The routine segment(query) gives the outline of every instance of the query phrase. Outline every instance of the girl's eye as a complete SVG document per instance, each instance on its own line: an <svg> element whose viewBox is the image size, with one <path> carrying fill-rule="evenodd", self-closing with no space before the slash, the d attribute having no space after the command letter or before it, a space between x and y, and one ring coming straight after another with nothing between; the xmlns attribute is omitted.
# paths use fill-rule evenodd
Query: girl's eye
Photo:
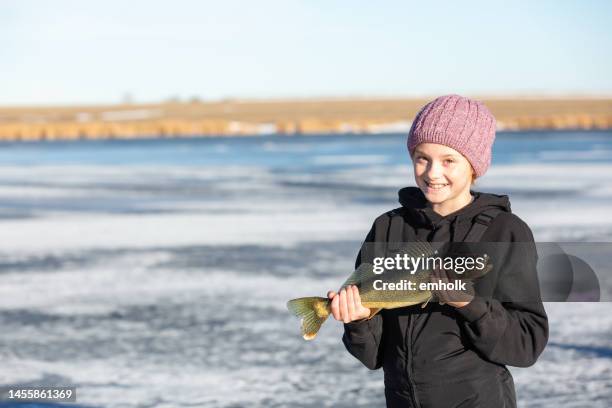
<svg viewBox="0 0 612 408"><path fill-rule="evenodd" d="M427 159L423 156L417 156L417 160L425 160Z"/></svg>
<svg viewBox="0 0 612 408"><path fill-rule="evenodd" d="M444 162L447 164L451 164L455 162L454 161L450 159L446 159Z"/></svg>

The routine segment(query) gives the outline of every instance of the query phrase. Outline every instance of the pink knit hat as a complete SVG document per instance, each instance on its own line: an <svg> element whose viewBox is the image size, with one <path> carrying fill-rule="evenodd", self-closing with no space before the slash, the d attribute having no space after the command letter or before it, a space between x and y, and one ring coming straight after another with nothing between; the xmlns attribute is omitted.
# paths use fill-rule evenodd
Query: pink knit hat
<svg viewBox="0 0 612 408"><path fill-rule="evenodd" d="M482 176L487 170L491 162L491 150L495 138L496 120L490 111L481 102L457 95L445 95L437 98L423 107L417 115L410 129L408 139L408 149L412 158L415 149L418 144L427 142L441 144L451 147L466 157L474 169L477 177Z"/></svg>

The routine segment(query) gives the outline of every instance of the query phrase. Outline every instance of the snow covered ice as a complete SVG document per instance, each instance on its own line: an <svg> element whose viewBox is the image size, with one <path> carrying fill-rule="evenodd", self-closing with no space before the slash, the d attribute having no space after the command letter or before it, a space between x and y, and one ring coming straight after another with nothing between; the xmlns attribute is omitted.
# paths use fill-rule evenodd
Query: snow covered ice
<svg viewBox="0 0 612 408"><path fill-rule="evenodd" d="M296 138L293 142L272 137L245 140L173 141L162 146L142 140L140 147L152 151L151 160L115 156L118 146L63 147L86 150L78 155L45 152L56 147L14 148L12 159L1 157L0 180L0 385L75 385L80 405L124 407L239 406L285 407L290 406L384 406L382 371L370 372L343 349L340 324L325 324L315 342L305 343L284 304L289 298L322 294L337 287L352 269L356 252L376 216L396 206L396 190L413 182L402 135ZM571 134L558 150L537 151L527 158L509 148L510 159L499 160L474 189L510 195L513 210L531 226L537 241L612 241L612 162L609 157L610 142L597 139L570 162L564 152L571 151ZM612 401L612 312L610 303L596 303L547 303L551 331L549 344L535 366L525 369L512 368L521 407L608 407Z"/></svg>

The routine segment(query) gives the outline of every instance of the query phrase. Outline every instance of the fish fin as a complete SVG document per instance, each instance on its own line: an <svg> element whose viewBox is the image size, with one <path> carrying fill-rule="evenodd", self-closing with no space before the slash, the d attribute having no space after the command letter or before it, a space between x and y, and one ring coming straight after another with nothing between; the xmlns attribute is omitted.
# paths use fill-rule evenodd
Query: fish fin
<svg viewBox="0 0 612 408"><path fill-rule="evenodd" d="M369 320L371 319L383 309L381 308L371 308L370 310L370 314L368 318L365 320Z"/></svg>
<svg viewBox="0 0 612 408"><path fill-rule="evenodd" d="M423 241L413 241L415 242L406 243L405 247L396 252L398 254L406 254L412 258L416 258L424 256L427 257L432 255L435 251L429 242ZM377 275L373 273L374 267L371 263L363 262L359 266L347 279L341 286L341 289L349 285L357 285Z"/></svg>
<svg viewBox="0 0 612 408"><path fill-rule="evenodd" d="M374 275L373 270L373 265L369 263L361 263L359 267L352 273L342 285L341 288L345 287L349 285L357 285L366 280Z"/></svg>
<svg viewBox="0 0 612 408"><path fill-rule="evenodd" d="M421 241L415 241L411 242L406 242L400 250L395 252L401 256L406 255L410 258L428 258L435 255L438 251L429 242ZM411 271L411 274L419 273L426 273L420 267L418 271Z"/></svg>
<svg viewBox="0 0 612 408"><path fill-rule="evenodd" d="M343 288L349 285L357 285L371 278L375 275L373 271L374 267L371 263L364 262L360 264L358 268L353 272L341 286ZM397 252L400 253L405 253L414 258L423 256L427 257L432 255L435 251L429 242L421 241L409 242L404 249Z"/></svg>
<svg viewBox="0 0 612 408"><path fill-rule="evenodd" d="M425 300L425 302L421 304L421 308L423 309L427 307L428 304L432 298L432 296L429 297L429 298Z"/></svg>
<svg viewBox="0 0 612 408"><path fill-rule="evenodd" d="M424 241L416 241L412 242L405 243L404 247L397 253L407 254L412 258L419 258L423 256L426 257L433 255L435 253L435 249L432 247L431 243Z"/></svg>
<svg viewBox="0 0 612 408"><path fill-rule="evenodd" d="M301 319L301 329L302 335L305 340L311 340L315 338L321 326L330 314L329 299L320 297L305 297L291 300L287 302L287 309Z"/></svg>

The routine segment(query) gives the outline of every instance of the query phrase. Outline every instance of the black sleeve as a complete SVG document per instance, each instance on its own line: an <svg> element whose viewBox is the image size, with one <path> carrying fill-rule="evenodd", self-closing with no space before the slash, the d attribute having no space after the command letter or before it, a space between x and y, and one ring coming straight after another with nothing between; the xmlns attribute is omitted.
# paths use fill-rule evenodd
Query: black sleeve
<svg viewBox="0 0 612 408"><path fill-rule="evenodd" d="M479 353L492 362L511 366L526 367L533 365L545 347L548 340L548 320L541 300L537 272L537 253L532 233L527 224L521 221L513 233L512 242L521 242L516 245L509 245L500 270L495 296L491 298L476 297L465 307L456 309L458 314L463 318L462 324L465 334Z"/></svg>
<svg viewBox="0 0 612 408"><path fill-rule="evenodd" d="M355 321L344 325L344 334L342 339L345 346L349 353L359 360L367 367L373 370L382 367L382 350L381 343L383 328L383 317L380 312L369 320ZM358 268L361 263L366 261L369 256L369 243L375 242L375 228L374 225L366 237L357 257L354 269Z"/></svg>
<svg viewBox="0 0 612 408"><path fill-rule="evenodd" d="M349 353L359 360L368 368L372 370L378 369L382 366L383 358L382 347L381 347L383 320L382 314L378 313L372 319L344 324L344 334L342 339L345 346Z"/></svg>

